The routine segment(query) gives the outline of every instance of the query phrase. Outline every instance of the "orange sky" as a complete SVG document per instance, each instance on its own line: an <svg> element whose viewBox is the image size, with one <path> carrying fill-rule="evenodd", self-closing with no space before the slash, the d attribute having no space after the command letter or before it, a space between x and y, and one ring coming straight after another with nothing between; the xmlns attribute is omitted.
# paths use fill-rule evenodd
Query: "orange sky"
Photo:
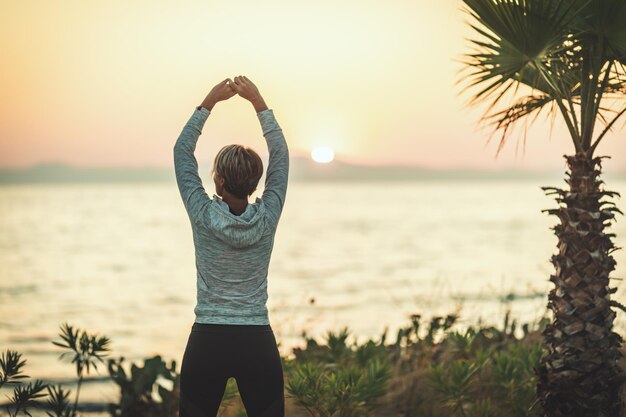
<svg viewBox="0 0 626 417"><path fill-rule="evenodd" d="M185 122L215 82L237 75L246 75L258 85L283 128L293 154L309 152L316 145L333 147L338 157L351 162L412 164L438 168L480 168L565 169L563 154L574 151L559 115L550 139L548 113L543 113L528 132L525 156L515 147L523 132L521 123L498 158L494 158L500 132L486 145L491 128L480 128L477 123L484 109L463 107L473 90L458 95L462 85L453 85L459 76L461 54L472 52L466 37L474 37L460 0L359 1L183 1L164 3L134 0L97 2L63 0L52 2L3 2L0 17L0 167L22 167L43 162L65 162L79 166L172 166L172 147ZM238 96L216 106L205 127L196 152L200 162L210 161L219 147L235 141L266 152L253 107ZM626 169L626 132L621 121L596 152L613 156L602 164L606 170Z"/></svg>

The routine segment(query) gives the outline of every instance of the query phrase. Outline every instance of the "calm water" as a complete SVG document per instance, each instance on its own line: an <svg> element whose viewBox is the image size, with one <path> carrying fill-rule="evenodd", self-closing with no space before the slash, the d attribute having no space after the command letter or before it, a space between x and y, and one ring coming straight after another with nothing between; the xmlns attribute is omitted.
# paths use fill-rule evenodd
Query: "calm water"
<svg viewBox="0 0 626 417"><path fill-rule="evenodd" d="M321 338L328 331L348 326L358 339L380 336L387 325L392 341L399 326L408 324L410 314L434 315L450 313L460 306L462 322L474 324L479 317L488 323L501 323L506 308L522 320L534 320L544 314L553 268L548 259L556 250L556 237L550 229L559 219L540 212L557 204L540 190L539 185L563 185L558 182L441 182L418 183L292 183L276 237L269 277L269 316L283 354L303 343L302 332ZM153 354L180 361L193 319L196 280L191 230L175 183L95 184L21 185L0 187L0 349L12 348L23 352L28 361L27 374L37 377L71 378L74 368L58 359L59 349L51 343L63 321L111 337L113 353L135 361ZM621 215L613 229L616 246L626 247L626 221ZM622 250L613 253L619 264L612 277L625 277L626 253ZM626 182L612 182L608 186L626 197ZM112 390L91 390L100 401L113 395ZM507 304L499 300L510 292L522 297ZM624 286L616 297L626 302ZM625 322L619 313L618 328L622 331ZM625 211L624 197L615 201Z"/></svg>

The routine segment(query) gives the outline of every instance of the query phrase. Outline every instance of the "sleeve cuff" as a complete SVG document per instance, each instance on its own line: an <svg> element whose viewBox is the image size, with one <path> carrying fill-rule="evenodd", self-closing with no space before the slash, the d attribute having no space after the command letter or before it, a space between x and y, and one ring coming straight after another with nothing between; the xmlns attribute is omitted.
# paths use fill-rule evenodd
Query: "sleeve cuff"
<svg viewBox="0 0 626 417"><path fill-rule="evenodd" d="M201 131L210 113L208 109L199 106L195 108L188 122L188 124L192 125L196 127Z"/></svg>
<svg viewBox="0 0 626 417"><path fill-rule="evenodd" d="M196 110L202 113L207 113L207 115L210 114L210 111L204 107L200 106L198 106L197 105Z"/></svg>
<svg viewBox="0 0 626 417"><path fill-rule="evenodd" d="M267 109L257 113L257 116L261 124L262 128L264 134L272 130L281 129L277 122L273 113L273 109Z"/></svg>

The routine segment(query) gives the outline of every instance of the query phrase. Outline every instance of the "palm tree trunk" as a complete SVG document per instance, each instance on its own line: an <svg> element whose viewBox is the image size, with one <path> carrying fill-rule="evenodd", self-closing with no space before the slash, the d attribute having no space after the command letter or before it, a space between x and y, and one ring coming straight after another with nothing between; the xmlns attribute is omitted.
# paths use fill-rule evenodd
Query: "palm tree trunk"
<svg viewBox="0 0 626 417"><path fill-rule="evenodd" d="M609 286L609 274L615 267L616 263L611 254L616 248L611 240L614 235L604 232L619 211L611 201L600 201L605 196L613 197L619 193L601 190L601 157L591 158L583 151L567 157L569 191L553 187L541 187L548 194L556 194L560 208L544 210L560 219L560 224L553 227L558 239L558 254L552 256L551 260L556 270L549 280L555 284L549 295L548 306L553 313L553 320L543 332L545 354L536 370L538 378L537 397L543 408L543 416L556 417L619 416L621 407L619 390L624 378L624 373L617 362L622 355L619 348L623 339L612 330L616 314L611 307L625 308L620 304L611 300L609 296L617 290Z"/></svg>

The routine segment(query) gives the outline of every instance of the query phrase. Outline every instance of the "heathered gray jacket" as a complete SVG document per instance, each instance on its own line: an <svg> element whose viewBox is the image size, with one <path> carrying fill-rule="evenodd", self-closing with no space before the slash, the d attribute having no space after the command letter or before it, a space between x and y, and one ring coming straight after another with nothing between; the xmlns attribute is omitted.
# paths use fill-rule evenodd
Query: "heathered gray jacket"
<svg viewBox="0 0 626 417"><path fill-rule="evenodd" d="M272 108L257 113L269 151L269 157L264 190L261 197L249 204L240 216L232 215L227 204L218 196L208 197L198 173L198 165L194 153L197 141L210 112L204 107L196 108L178 138L173 150L176 179L183 202L191 223L195 250L197 301L194 311L196 322L200 323L269 325L267 303L267 275L276 229L284 204L288 180L289 159L288 148L282 130L275 119Z"/></svg>

